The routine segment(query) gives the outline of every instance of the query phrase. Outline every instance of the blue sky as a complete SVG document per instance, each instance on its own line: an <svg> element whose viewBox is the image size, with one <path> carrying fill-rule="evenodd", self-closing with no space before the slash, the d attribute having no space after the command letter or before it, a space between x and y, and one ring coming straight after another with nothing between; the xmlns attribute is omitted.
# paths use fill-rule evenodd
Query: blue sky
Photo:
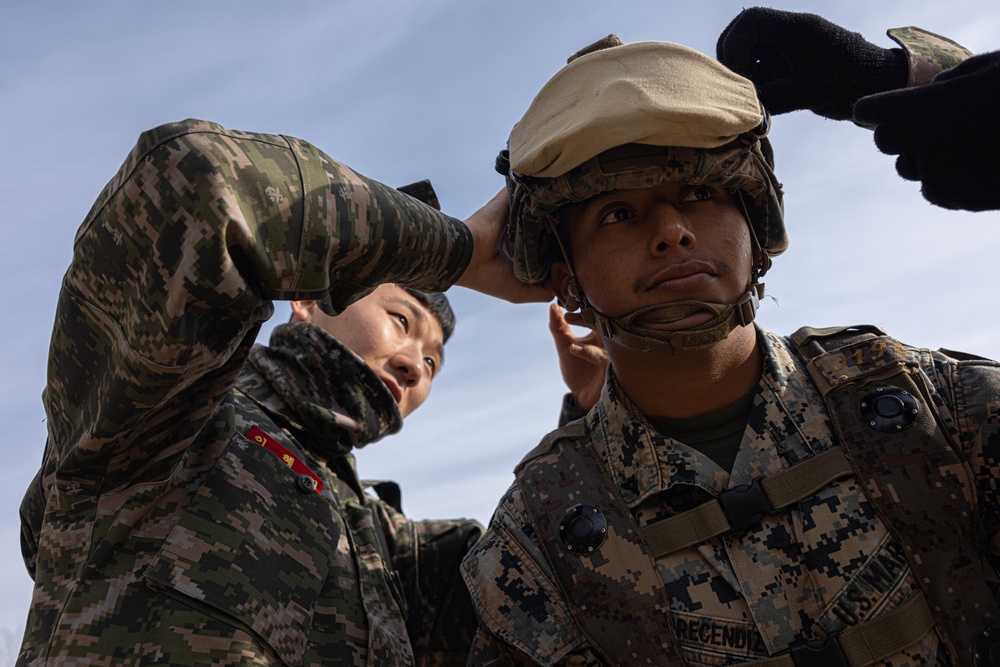
<svg viewBox="0 0 1000 667"><path fill-rule="evenodd" d="M46 351L60 278L71 257L73 233L142 130L187 117L205 118L235 129L287 134L305 139L364 174L395 186L430 177L447 213L464 218L503 186L492 166L496 153L540 86L578 49L613 31L625 41L677 41L712 55L716 38L744 2L511 0L489 3L460 0L300 2L5 2L0 17L0 196L4 242L0 246L0 312L7 313L0 348L3 465L0 472L0 592L0 663L9 662L22 633L32 586L19 557L17 506L41 458L46 433L40 396L44 384ZM897 178L891 158L877 153L866 130L799 112L775 118L772 133L779 179L785 184L790 247L767 276L768 295L758 320L777 333L788 334L801 325L877 323L905 342L1000 357L1000 321L993 291L1000 248L1000 213L970 214L944 211L924 203L917 186ZM511 306L455 287L450 293L460 321L444 367L427 404L411 417L402 433L371 446L358 455L363 477L400 480L405 508L414 518L472 516L486 523L517 462L555 423L562 391L543 305ZM859 3L842 0L823 3L824 16L888 47L885 28L913 24L950 36L977 52L1000 48L1000 7L985 1ZM813 2L781 3L783 9L811 11ZM275 321L287 320L287 305L279 304Z"/></svg>

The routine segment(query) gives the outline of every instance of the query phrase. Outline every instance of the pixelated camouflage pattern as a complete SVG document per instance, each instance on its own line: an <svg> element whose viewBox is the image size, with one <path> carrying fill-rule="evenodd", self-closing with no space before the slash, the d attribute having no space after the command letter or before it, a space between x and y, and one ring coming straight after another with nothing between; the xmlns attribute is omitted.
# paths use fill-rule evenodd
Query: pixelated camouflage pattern
<svg viewBox="0 0 1000 667"><path fill-rule="evenodd" d="M310 449L330 457L349 454L353 449L362 447L400 429L404 421L398 408L387 388L378 375L365 366L356 364L357 356L319 326L302 323L275 326L269 347L255 346L249 356L249 364L255 372L245 371L236 385L244 392L266 406L268 398L277 404L270 409L278 411L283 403L290 408L291 424L310 444ZM324 365L331 367L327 373L316 372ZM280 396L276 395L273 387L280 387Z"/></svg>
<svg viewBox="0 0 1000 667"><path fill-rule="evenodd" d="M561 208L611 190L653 187L668 181L696 184L713 183L745 194L753 229L761 248L771 257L786 251L788 242L783 220L782 188L773 171L773 157L768 139L751 132L732 144L715 149L629 145L610 150L586 162L564 175L552 178L510 176L507 182L511 208L505 243L514 260L515 273L523 282L536 283L546 279L552 261L561 256L553 234L561 219ZM636 149L654 152L656 158L622 159L619 153Z"/></svg>
<svg viewBox="0 0 1000 667"><path fill-rule="evenodd" d="M920 588L901 542L892 535L857 479L846 477L775 516L765 516L756 526L669 554L657 561L682 659L689 665L725 665L775 655L797 641L818 640L898 607ZM791 342L757 328L765 364L732 475L699 452L652 430L611 377L597 406L587 415L585 435L559 438L558 432L526 459L558 455L559 448L578 446L583 438L592 443L640 528L698 505L725 490L790 467L836 444L823 398ZM576 620L574 602L561 588L527 509L526 490L517 482L503 498L485 535L462 564L481 621L470 664L488 664L500 655L513 661L531 659L540 664L605 664ZM932 382L934 403L951 415L961 456L973 472L964 491L975 496L986 543L997 544L1000 447L1000 369L995 362L960 360L944 354L906 347ZM935 628L917 642L882 662L887 666L953 664ZM623 578L630 570L630 563L618 563L616 569ZM558 491L554 490L542 502L558 503ZM574 556L582 568L590 561Z"/></svg>
<svg viewBox="0 0 1000 667"><path fill-rule="evenodd" d="M901 46L907 58L909 68L907 87L925 85L931 82L938 73L951 68L973 55L971 51L950 39L914 26L889 29L886 34Z"/></svg>
<svg viewBox="0 0 1000 667"><path fill-rule="evenodd" d="M408 606L406 625L417 665L429 667L465 664L477 625L473 606L459 570L463 557L482 534L483 526L475 521L411 521L386 503L377 503L381 525L390 527L386 532L389 548Z"/></svg>
<svg viewBox="0 0 1000 667"><path fill-rule="evenodd" d="M978 542L981 533L979 519L975 514L976 485L968 463L950 443L959 433L948 407L929 393L918 359L919 351L912 353L892 338L867 334L839 347L837 337L826 342L834 348L810 361L808 367L819 386L829 387L827 399L832 411L845 417L834 420L837 437L862 473L868 497L887 521L919 579L935 618L957 662L968 664L978 635L984 628L996 625L1000 610L985 581L983 548ZM899 434L876 431L858 414L857 407L874 388L893 386L922 399L922 405L937 403L937 409L920 409L915 422ZM947 437L938 436L940 428L949 433ZM895 374L883 378L887 369ZM933 368L929 357L925 364Z"/></svg>
<svg viewBox="0 0 1000 667"><path fill-rule="evenodd" d="M535 538L533 526L521 507L519 487L511 487L500 502L487 531L469 553L462 565L462 574L471 592L480 627L476 640L479 653L522 656L521 660L544 665L560 664L583 638L554 579L545 574L547 561ZM475 661L470 654L470 665L483 664ZM594 655L595 664L601 663Z"/></svg>
<svg viewBox="0 0 1000 667"><path fill-rule="evenodd" d="M544 453L529 457L515 472L524 502L530 511L538 540L548 546L549 561L567 599L573 602L576 621L595 649L612 664L647 665L680 665L668 602L662 583L656 575L655 563L628 509L613 484L594 485L593 480L608 479L608 473L591 447L584 423L578 422L572 427L561 429L559 436L573 443L565 448L543 442ZM607 541L593 553L573 554L560 543L561 524L569 512L580 504L599 507L607 523ZM560 545L554 554L550 545ZM624 569L620 567L621 562L630 564Z"/></svg>
<svg viewBox="0 0 1000 667"><path fill-rule="evenodd" d="M385 538L371 501L361 494L349 448L399 425L398 409L372 372L334 344L330 358L306 359L325 343L314 334L277 333L276 347L300 348L290 355L255 352L240 381L258 327L272 314L271 298L317 298L330 313L345 307L384 281L398 281L420 289L444 289L462 273L472 252L469 234L462 224L390 188L352 172L305 142L288 137L237 132L203 121L184 121L147 131L100 196L78 232L57 308L45 394L48 435L42 466L22 502L22 549L36 585L18 664L411 664L413 657ZM282 461L244 436L255 425L305 462L325 482L322 495L304 486ZM287 376L274 370L287 359L294 360ZM335 399L311 394L341 387Z"/></svg>
<svg viewBox="0 0 1000 667"><path fill-rule="evenodd" d="M571 422L582 418L586 416L587 411L578 405L572 393L566 393L563 398L558 421L558 426L562 427L567 425Z"/></svg>

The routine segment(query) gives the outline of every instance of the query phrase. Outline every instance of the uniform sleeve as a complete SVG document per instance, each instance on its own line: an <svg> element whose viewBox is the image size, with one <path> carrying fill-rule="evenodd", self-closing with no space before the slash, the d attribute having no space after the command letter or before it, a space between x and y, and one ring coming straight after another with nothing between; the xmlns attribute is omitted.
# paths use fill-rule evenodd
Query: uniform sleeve
<svg viewBox="0 0 1000 667"><path fill-rule="evenodd" d="M950 381L955 403L955 416L961 443L975 479L978 511L985 533L990 558L995 569L1000 569L1000 363L983 359L968 359L955 362L950 366Z"/></svg>
<svg viewBox="0 0 1000 667"><path fill-rule="evenodd" d="M469 665L537 664L548 665L602 665L589 647L575 623L542 552L533 541L533 530L520 503L520 492L515 484L502 499L486 532L467 555L462 565L462 574L469 589L479 622L479 630Z"/></svg>
<svg viewBox="0 0 1000 667"><path fill-rule="evenodd" d="M386 536L388 549L406 601L407 612L406 625L417 665L459 667L466 664L476 627L476 620L469 593L459 573L462 559L483 533L483 526L477 521L465 519L433 521L411 521L395 508L380 501L378 512Z"/></svg>
<svg viewBox="0 0 1000 667"><path fill-rule="evenodd" d="M259 327L272 313L271 299L317 299L327 312L337 312L384 282L398 282L420 289L445 289L462 273L471 255L471 238L463 224L387 186L361 176L305 142L288 137L236 132L200 120L162 126L143 134L121 168L101 194L76 235L72 262L63 280L52 338L45 400L49 432L49 450L63 474L101 484L103 492L156 467L174 444L194 436L233 382Z"/></svg>

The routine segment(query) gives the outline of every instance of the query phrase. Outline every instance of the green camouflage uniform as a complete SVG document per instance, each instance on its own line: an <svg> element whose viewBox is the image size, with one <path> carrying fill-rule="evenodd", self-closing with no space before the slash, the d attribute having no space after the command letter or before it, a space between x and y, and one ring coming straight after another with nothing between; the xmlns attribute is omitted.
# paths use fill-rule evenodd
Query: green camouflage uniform
<svg viewBox="0 0 1000 667"><path fill-rule="evenodd" d="M475 522L409 522L392 506L363 493L349 451L400 428L401 415L389 391L369 367L317 326L301 323L276 327L270 347L251 347L259 328L273 312L272 299L315 299L335 313L386 281L429 290L447 288L462 273L471 255L471 238L464 225L384 185L360 176L303 141L289 137L235 132L204 121L185 121L145 132L82 224L59 299L44 397L49 432L43 463L22 504L22 547L35 587L19 665L442 664L463 662L472 638L468 606L457 563L481 530Z"/></svg>
<svg viewBox="0 0 1000 667"><path fill-rule="evenodd" d="M680 656L689 665L735 665L784 651L793 641L821 639L898 607L917 590L917 581L900 546L869 503L858 480L849 476L823 488L813 496L750 527L669 554L656 561L657 572L664 583ZM758 329L764 367L732 474L728 474L704 454L652 430L610 375L601 399L583 422L586 434L610 472L614 487L641 527L695 507L725 490L776 474L835 446L824 400L791 342ZM465 559L462 570L482 622L469 664L604 665L579 628L529 517L523 491L516 483L504 496L485 535ZM986 541L996 547L1000 513L1000 363L982 360L959 361L939 352L906 348L930 379L935 405L954 416L954 437L968 466L965 492L977 499ZM915 644L879 663L892 667L951 664L934 627ZM656 583L638 579L642 570L602 556L600 548L589 560L596 577L623 577L648 599L657 599ZM541 502L556 506L562 489L539 490ZM584 591L596 611L606 588ZM534 457L557 456L556 451L540 448ZM580 440L570 440L563 447L578 448ZM623 642L631 635L627 628L621 628ZM571 501L588 504L586 496Z"/></svg>

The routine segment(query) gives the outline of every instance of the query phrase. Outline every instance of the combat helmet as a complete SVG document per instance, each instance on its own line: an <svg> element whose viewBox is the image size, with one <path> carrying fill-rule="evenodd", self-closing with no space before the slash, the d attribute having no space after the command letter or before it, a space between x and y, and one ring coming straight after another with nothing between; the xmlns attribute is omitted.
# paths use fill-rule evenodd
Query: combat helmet
<svg viewBox="0 0 1000 667"><path fill-rule="evenodd" d="M757 281L770 267L771 259L786 249L781 186L773 173L773 155L766 135L770 125L752 83L696 50L666 42L623 43L612 34L575 54L542 89L511 133L507 149L497 158L497 170L506 176L511 215L503 242L519 279L528 283L544 282L555 259L564 258L572 271L572 262L558 232L563 207L612 190L652 187L666 181L696 184L718 184L735 193L763 259L748 279L747 295L737 304L664 304L613 320L598 313L579 293L582 316L608 336L640 349L673 351L706 345L725 337L734 326L751 322L764 286ZM695 330L668 333L641 326L644 320L678 316L698 308L716 313L712 321Z"/></svg>

